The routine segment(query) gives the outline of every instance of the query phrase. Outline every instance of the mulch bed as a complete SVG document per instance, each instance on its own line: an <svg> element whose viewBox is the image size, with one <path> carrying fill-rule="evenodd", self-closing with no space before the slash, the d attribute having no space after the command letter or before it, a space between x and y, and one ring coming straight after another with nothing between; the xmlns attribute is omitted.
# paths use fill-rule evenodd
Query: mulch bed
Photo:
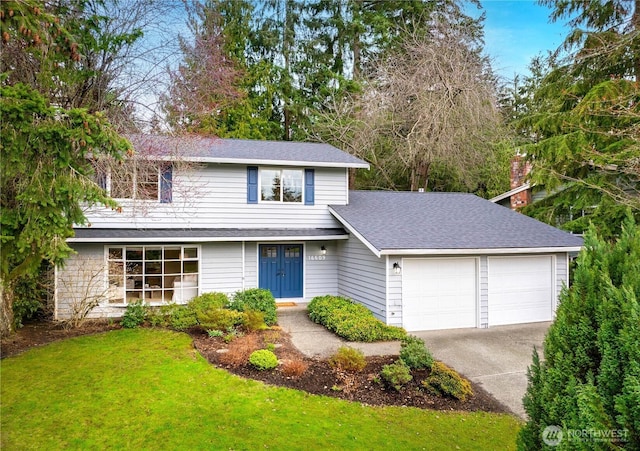
<svg viewBox="0 0 640 451"><path fill-rule="evenodd" d="M406 406L444 411L482 411L500 413L511 413L508 409L485 391L481 386L472 383L474 395L464 402L449 398L432 395L421 389L420 383L427 375L427 371L414 371L412 381L400 392L387 388L380 382L378 377L383 366L394 362L398 356L367 357L367 365L361 373L342 373L342 377L331 367L326 359L308 358L294 347L287 332L279 330L256 332L254 337L246 336L227 343L220 337L211 338L199 329L188 330L193 339L194 347L212 364L239 376L262 381L268 384L296 389L310 393L353 401L368 405L381 406L385 405ZM121 328L118 323L101 320L87 321L79 329L63 330L54 322L39 322L27 324L11 337L2 340L1 353L2 358L16 355L30 348L44 345L54 341ZM275 352L282 364L272 371L259 371L249 364L246 358L236 359L238 363L232 362L234 354L247 353L255 346L262 347L268 343L275 345ZM286 375L283 369L288 361L307 367L301 376Z"/></svg>

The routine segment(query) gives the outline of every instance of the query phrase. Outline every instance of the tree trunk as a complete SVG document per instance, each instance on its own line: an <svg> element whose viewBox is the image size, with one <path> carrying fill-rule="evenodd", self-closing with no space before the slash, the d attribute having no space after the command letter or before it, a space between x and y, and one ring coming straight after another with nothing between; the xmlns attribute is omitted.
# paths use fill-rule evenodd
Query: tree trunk
<svg viewBox="0 0 640 451"><path fill-rule="evenodd" d="M14 316L13 312L14 292L14 283L5 283L3 280L0 284L0 297L2 301L0 308L0 337L8 337L14 330Z"/></svg>

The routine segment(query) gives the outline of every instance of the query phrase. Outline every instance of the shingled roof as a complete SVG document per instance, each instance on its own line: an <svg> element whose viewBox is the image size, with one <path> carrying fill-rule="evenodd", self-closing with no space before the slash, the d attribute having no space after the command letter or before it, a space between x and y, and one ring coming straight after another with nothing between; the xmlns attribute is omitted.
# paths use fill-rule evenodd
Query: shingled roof
<svg viewBox="0 0 640 451"><path fill-rule="evenodd" d="M138 154L170 159L179 158L188 161L211 163L262 164L289 166L307 166L324 167L369 168L369 164L329 144L301 142L279 141L267 141L236 139L223 139L191 135L178 137L159 135L127 135Z"/></svg>
<svg viewBox="0 0 640 451"><path fill-rule="evenodd" d="M349 205L331 205L330 210L343 226L360 238L375 254L457 254L482 251L501 253L532 252L577 251L582 245L582 238L568 233L516 212L471 194L457 193L442 193L351 191Z"/></svg>

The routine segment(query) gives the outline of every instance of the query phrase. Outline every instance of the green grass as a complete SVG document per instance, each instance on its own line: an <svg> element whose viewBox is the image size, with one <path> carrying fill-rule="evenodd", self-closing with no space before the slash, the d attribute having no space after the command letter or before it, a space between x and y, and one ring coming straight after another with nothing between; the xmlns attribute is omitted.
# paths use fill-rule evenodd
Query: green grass
<svg viewBox="0 0 640 451"><path fill-rule="evenodd" d="M116 331L54 343L2 361L0 370L1 384L1 449L7 449L229 449L456 449L513 449L520 423L512 416L481 413L449 413L397 407L368 407L327 397L309 395L300 391L268 386L256 381L242 379L210 365L193 349L188 335L160 330L141 329Z"/></svg>

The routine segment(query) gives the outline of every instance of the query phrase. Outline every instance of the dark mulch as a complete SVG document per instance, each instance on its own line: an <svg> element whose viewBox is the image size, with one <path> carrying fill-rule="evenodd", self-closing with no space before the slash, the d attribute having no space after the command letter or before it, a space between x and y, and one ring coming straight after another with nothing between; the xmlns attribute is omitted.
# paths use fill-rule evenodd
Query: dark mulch
<svg viewBox="0 0 640 451"><path fill-rule="evenodd" d="M511 413L509 409L494 398L478 385L472 383L474 395L465 401L460 401L453 399L429 394L420 387L420 383L428 375L428 371L412 371L413 380L400 392L388 388L376 380L384 365L393 363L398 356L366 357L367 365L362 373L349 373L350 378L347 383L337 375L325 359L318 359L306 357L292 345L289 335L284 332L280 333L275 352L281 362L292 360L298 360L308 364L307 370L299 377L289 377L284 374L281 365L273 371L259 371L249 364L233 365L222 363L224 351L229 347L222 338L210 338L206 334L193 330L191 334L196 348L210 363L240 376L262 381L269 384L301 390L309 393L334 397L376 406L386 405L407 406L447 411L482 411L500 413Z"/></svg>
<svg viewBox="0 0 640 451"><path fill-rule="evenodd" d="M476 384L472 384L474 395L464 402L449 398L432 395L421 389L420 383L427 375L427 371L414 371L412 381L400 392L387 388L380 382L378 376L384 365L394 362L398 356L368 357L366 369L359 373L346 373L341 378L325 359L314 359L304 356L291 342L289 335L283 331L270 331L258 332L257 341L260 347L272 342L276 347L275 352L281 362L297 361L306 364L307 368L300 377L287 376L283 371L283 364L271 371L260 371L254 368L246 361L240 364L225 363L223 355L228 353L233 343L228 344L220 337L212 338L200 330L194 329L189 331L196 349L212 364L242 377L263 381L268 384L296 389L310 393L353 401L368 405L384 405L407 406L445 411L481 411L501 413L511 413L508 409ZM97 333L120 328L117 322L96 320L85 322L81 328L68 330L62 329L57 323L41 321L27 324L11 337L1 339L1 358L13 356L33 347L42 346L52 342L73 337Z"/></svg>

